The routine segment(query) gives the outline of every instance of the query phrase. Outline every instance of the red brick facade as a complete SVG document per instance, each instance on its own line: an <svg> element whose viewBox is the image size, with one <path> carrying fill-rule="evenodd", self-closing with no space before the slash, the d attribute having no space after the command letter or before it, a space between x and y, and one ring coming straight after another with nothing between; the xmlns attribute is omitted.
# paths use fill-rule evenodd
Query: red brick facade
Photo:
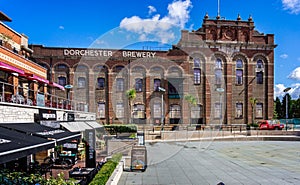
<svg viewBox="0 0 300 185"><path fill-rule="evenodd" d="M30 46L34 51L33 58L36 62L49 69L48 76L49 80L57 82L59 77L65 78L65 83L74 85L70 92L71 99L89 103L89 111L97 113L97 118L104 123L130 122L152 124L161 124L162 110L166 124L188 124L192 123L213 124L241 124L250 123L253 115L257 119L271 119L273 115L274 58L274 35L260 33L254 29L254 23L251 17L246 21L233 20L210 19L206 14L201 28L195 31L189 32L183 29L179 43L169 51L125 50L79 48L55 48L36 45ZM137 90L136 97L132 102L130 108L126 91L133 88ZM194 106L185 99L186 95L192 95L196 100ZM253 110L249 99L253 97L257 100ZM165 92L156 91L158 86L164 88ZM68 96L62 90L59 95ZM224 88L224 92L217 92Z"/></svg>

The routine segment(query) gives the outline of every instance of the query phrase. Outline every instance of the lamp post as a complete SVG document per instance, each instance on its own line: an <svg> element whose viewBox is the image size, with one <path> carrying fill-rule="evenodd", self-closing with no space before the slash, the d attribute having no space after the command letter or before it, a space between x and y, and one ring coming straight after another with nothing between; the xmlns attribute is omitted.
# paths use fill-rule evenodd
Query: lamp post
<svg viewBox="0 0 300 185"><path fill-rule="evenodd" d="M286 132L287 130L287 126L288 120L287 122L288 116L288 97L287 96L288 92L291 88L292 87L288 87L285 89L284 90L286 98Z"/></svg>
<svg viewBox="0 0 300 185"><path fill-rule="evenodd" d="M163 95L166 90L164 88L158 87L158 89L161 93L162 91L161 98L161 104L162 102L161 111L161 123L163 126L164 120L164 114L163 105L164 107L163 99Z"/></svg>
<svg viewBox="0 0 300 185"><path fill-rule="evenodd" d="M222 107L221 100L222 102L221 96L224 91L224 88L217 88L216 91L219 92L220 98L219 102L220 104L220 120L219 124L221 125L222 123L221 120L222 121L221 117L222 119Z"/></svg>

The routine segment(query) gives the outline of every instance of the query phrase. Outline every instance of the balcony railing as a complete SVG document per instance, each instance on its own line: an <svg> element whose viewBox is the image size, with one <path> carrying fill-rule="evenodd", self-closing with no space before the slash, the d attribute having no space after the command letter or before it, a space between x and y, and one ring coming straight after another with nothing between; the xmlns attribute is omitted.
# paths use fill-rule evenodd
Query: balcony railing
<svg viewBox="0 0 300 185"><path fill-rule="evenodd" d="M71 100L67 100L69 99L62 97L47 93L44 93L27 88L26 88L19 86L15 87L14 85L8 83L2 82L0 82L0 102L4 102L8 103L25 105L30 106L36 106L53 108L57 109L61 109L79 111L88 111L87 104L88 103ZM16 93L13 93L15 88L16 89L17 89Z"/></svg>

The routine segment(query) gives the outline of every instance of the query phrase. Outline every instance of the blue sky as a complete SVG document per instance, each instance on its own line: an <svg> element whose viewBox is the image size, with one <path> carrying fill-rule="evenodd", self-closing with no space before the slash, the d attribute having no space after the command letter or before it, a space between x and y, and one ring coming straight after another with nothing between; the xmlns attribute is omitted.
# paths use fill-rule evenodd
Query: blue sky
<svg viewBox="0 0 300 185"><path fill-rule="evenodd" d="M117 0L106 1L92 0L88 0L84 1L80 0L64 1L53 0L49 1L42 1L0 0L1 11L8 15L13 21L6 24L18 32L26 34L29 38L29 44L41 44L45 46L62 47L93 47L122 49L145 40L156 41L165 44L177 44L179 37L180 29L195 30L201 27L202 21L206 11L211 18L217 15L218 0L129 0L125 1ZM300 42L300 0L220 0L220 15L230 20L235 20L240 13L242 20L247 20L250 14L252 16L257 30L266 34L270 33L275 35L275 42L278 46L275 50L275 84L274 89L276 97L283 95L283 90L287 87L292 87L290 92L293 98L298 98L300 91L300 50L298 46ZM143 43L139 45L143 49L151 48L152 46Z"/></svg>

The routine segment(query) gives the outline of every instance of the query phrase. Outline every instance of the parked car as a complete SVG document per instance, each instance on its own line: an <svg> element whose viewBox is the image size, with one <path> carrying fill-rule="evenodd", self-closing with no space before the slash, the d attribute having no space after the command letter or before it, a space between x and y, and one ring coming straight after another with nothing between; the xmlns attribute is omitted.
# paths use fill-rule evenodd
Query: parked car
<svg viewBox="0 0 300 185"><path fill-rule="evenodd" d="M284 128L284 124L281 124L279 120L260 120L262 121L258 121L259 129L262 130L282 130Z"/></svg>

